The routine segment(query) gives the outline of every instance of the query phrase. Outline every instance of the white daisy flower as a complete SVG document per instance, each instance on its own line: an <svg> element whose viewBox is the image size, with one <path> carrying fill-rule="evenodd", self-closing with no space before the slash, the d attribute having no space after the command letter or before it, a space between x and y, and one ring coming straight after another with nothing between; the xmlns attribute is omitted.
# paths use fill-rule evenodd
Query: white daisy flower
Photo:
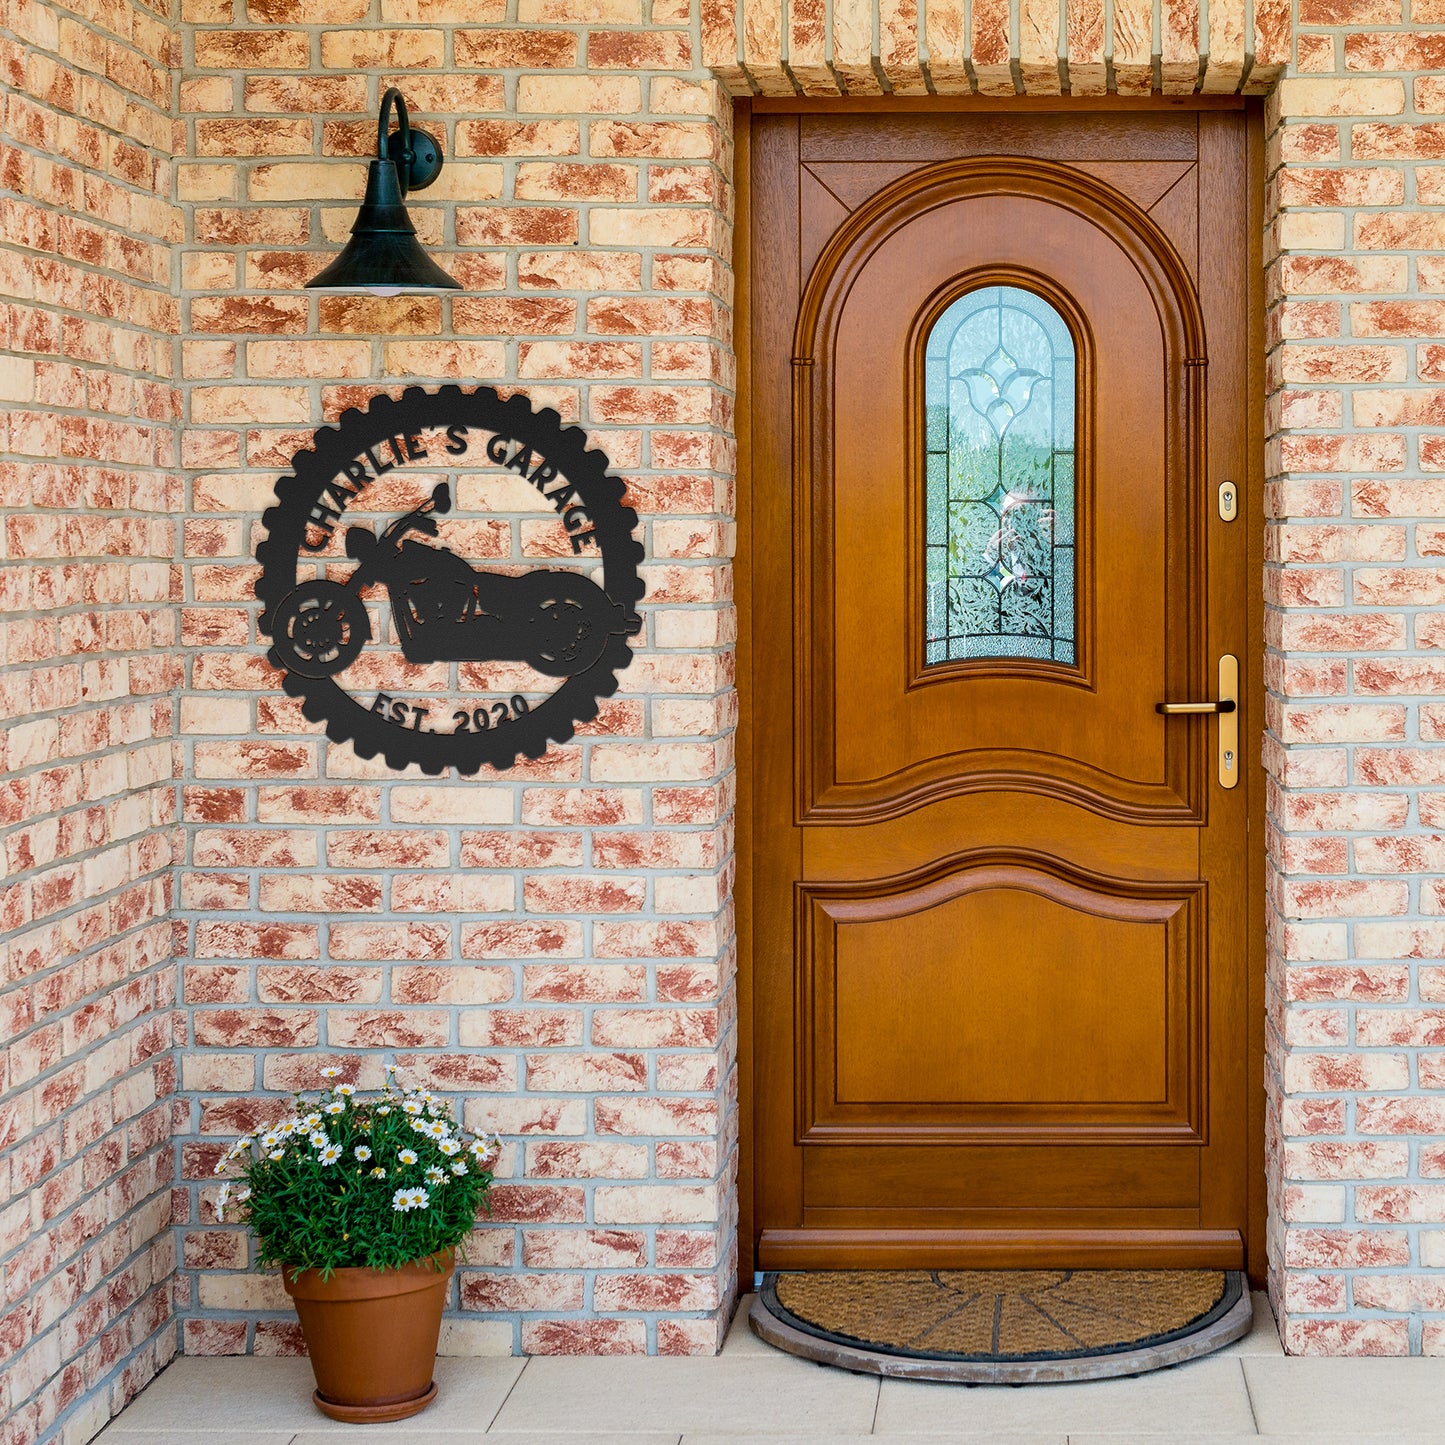
<svg viewBox="0 0 1445 1445"><path fill-rule="evenodd" d="M322 1116L319 1112L313 1111L301 1120L301 1127L306 1130L313 1130L317 1128L322 1121Z"/></svg>
<svg viewBox="0 0 1445 1445"><path fill-rule="evenodd" d="M378 1115L383 1116L389 1115L392 1111L390 1105L381 1105L376 1111Z"/></svg>
<svg viewBox="0 0 1445 1445"><path fill-rule="evenodd" d="M450 1156L458 1154L462 1150L462 1146L460 1142L453 1138L448 1137L440 1140L439 1145L440 1151L445 1155Z"/></svg>
<svg viewBox="0 0 1445 1445"><path fill-rule="evenodd" d="M324 1165L334 1164L341 1156L342 1150L340 1145L333 1143L319 1153L320 1162Z"/></svg>
<svg viewBox="0 0 1445 1445"><path fill-rule="evenodd" d="M277 1132L283 1135L289 1136L295 1133L300 1127L300 1121L294 1117L285 1121L278 1127Z"/></svg>
<svg viewBox="0 0 1445 1445"><path fill-rule="evenodd" d="M321 1075L325 1078L334 1078L339 1077L341 1070L337 1067L332 1066L321 1069Z"/></svg>
<svg viewBox="0 0 1445 1445"><path fill-rule="evenodd" d="M237 1203L245 1203L251 1196L252 1190L248 1187L244 1187L235 1194L235 1199Z"/></svg>
<svg viewBox="0 0 1445 1445"><path fill-rule="evenodd" d="M395 1191L392 1201L392 1207L395 1212L408 1212L414 1209L427 1207L429 1197L424 1189L419 1188L409 1189L402 1188Z"/></svg>
<svg viewBox="0 0 1445 1445"><path fill-rule="evenodd" d="M281 1149L277 1149L270 1152L267 1157L273 1161L279 1161L285 1158L285 1152Z"/></svg>
<svg viewBox="0 0 1445 1445"><path fill-rule="evenodd" d="M386 1072L389 1075L393 1075L398 1072L400 1066L394 1063L390 1063L385 1066Z"/></svg>
<svg viewBox="0 0 1445 1445"><path fill-rule="evenodd" d="M324 1112L329 1115L334 1116L341 1114L345 1109L345 1103L340 1100L333 1100L325 1106Z"/></svg>
<svg viewBox="0 0 1445 1445"><path fill-rule="evenodd" d="M501 1146L501 1139L499 1135L494 1134L488 1137L477 1138L471 1145L469 1151L478 1162L484 1163L490 1159L494 1159L500 1154Z"/></svg>
<svg viewBox="0 0 1445 1445"><path fill-rule="evenodd" d="M260 1143L261 1147L268 1150L274 1148L280 1141L280 1136L273 1130L268 1132L261 1138Z"/></svg>
<svg viewBox="0 0 1445 1445"><path fill-rule="evenodd" d="M403 1148L398 1155L398 1159L401 1164L409 1166L417 1163L418 1159L418 1155L412 1150L408 1148Z"/></svg>
<svg viewBox="0 0 1445 1445"><path fill-rule="evenodd" d="M410 1115L419 1115L423 1112L424 1106L421 1102L413 1098L408 1098L403 1104L403 1110Z"/></svg>
<svg viewBox="0 0 1445 1445"><path fill-rule="evenodd" d="M353 1152L357 1161L364 1162L371 1158L372 1152L369 1146L363 1144L356 1147Z"/></svg>
<svg viewBox="0 0 1445 1445"><path fill-rule="evenodd" d="M356 1091L354 1085L348 1084L335 1085L334 1093L343 1097L351 1097Z"/></svg>
<svg viewBox="0 0 1445 1445"><path fill-rule="evenodd" d="M370 1176L379 1179L384 1179L388 1176L385 1168L380 1166L374 1166L370 1172Z"/></svg>
<svg viewBox="0 0 1445 1445"><path fill-rule="evenodd" d="M422 1133L428 1132L428 1125L426 1120L418 1118L413 1118L409 1121L412 1129L417 1132Z"/></svg>
<svg viewBox="0 0 1445 1445"><path fill-rule="evenodd" d="M313 1147L320 1149L325 1148L330 1142L328 1136L321 1129L316 1129L311 1132L309 1136L309 1141Z"/></svg>
<svg viewBox="0 0 1445 1445"><path fill-rule="evenodd" d="M218 1160L213 1170L213 1175L219 1177L224 1173L227 1163L232 1156L229 1154Z"/></svg>
<svg viewBox="0 0 1445 1445"><path fill-rule="evenodd" d="M425 1126L425 1132L433 1139L440 1140L448 1137L449 1133L448 1125L444 1121L434 1120Z"/></svg>
<svg viewBox="0 0 1445 1445"><path fill-rule="evenodd" d="M459 1177L464 1176L469 1172L466 1163L461 1160L455 1160L450 1167L452 1174Z"/></svg>
<svg viewBox="0 0 1445 1445"><path fill-rule="evenodd" d="M446 1182L446 1175L438 1166L429 1166L425 1172L425 1176L428 1182L434 1186L439 1185Z"/></svg>

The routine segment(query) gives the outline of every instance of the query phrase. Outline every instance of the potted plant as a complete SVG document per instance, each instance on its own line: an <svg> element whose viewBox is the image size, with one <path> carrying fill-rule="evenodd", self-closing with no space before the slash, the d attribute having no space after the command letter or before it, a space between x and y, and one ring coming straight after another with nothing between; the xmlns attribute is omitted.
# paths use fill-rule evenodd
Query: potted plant
<svg viewBox="0 0 1445 1445"><path fill-rule="evenodd" d="M240 1214L257 1237L260 1267L281 1266L283 1282L295 1305L316 1379L315 1404L330 1418L351 1422L390 1422L418 1413L436 1396L432 1373L454 1256L484 1207L500 1145L498 1137L479 1138L456 1126L449 1104L427 1091L400 1086L390 1067L385 1089L366 1098L350 1084L328 1083L314 1098L298 1092L293 1116L237 1139L215 1168L225 1178L217 1204L218 1218ZM328 1067L321 1074L333 1081L341 1071Z"/></svg>

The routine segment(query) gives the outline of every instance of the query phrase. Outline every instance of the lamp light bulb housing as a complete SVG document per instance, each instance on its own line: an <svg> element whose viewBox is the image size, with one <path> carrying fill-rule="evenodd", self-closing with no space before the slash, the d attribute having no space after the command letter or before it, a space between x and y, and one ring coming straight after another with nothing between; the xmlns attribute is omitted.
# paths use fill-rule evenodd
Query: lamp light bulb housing
<svg viewBox="0 0 1445 1445"><path fill-rule="evenodd" d="M442 151L433 136L411 127L405 102L397 88L388 88L382 99L378 123L377 157L369 165L365 193L347 244L333 262L307 284L306 289L345 293L366 293L384 297L461 289L460 284L428 256L418 241L404 203L407 193L430 186L442 169ZM394 106L400 128L390 132L389 117Z"/></svg>

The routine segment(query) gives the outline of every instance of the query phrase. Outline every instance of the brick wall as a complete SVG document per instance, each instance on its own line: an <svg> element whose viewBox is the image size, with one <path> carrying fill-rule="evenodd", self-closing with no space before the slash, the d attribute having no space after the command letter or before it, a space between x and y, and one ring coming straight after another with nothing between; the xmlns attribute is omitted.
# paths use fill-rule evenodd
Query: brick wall
<svg viewBox="0 0 1445 1445"><path fill-rule="evenodd" d="M480 1230L455 1287L445 1347L458 1352L713 1352L733 1283L735 1207L731 637L730 103L698 67L689 6L676 0L425 0L257 0L187 0L178 187L189 228L181 261L187 493L182 622L188 673L180 703L186 854L178 889L185 939L183 1345L188 1352L295 1351L295 1320L274 1279L249 1274L245 1235L213 1223L208 1182L218 1146L333 1063L359 1083L377 1083L386 1062L458 1099L469 1123L507 1138L493 1220ZM517 385L586 429L626 480L645 546L644 628L635 659L597 720L537 762L471 779L398 775L327 742L281 689L258 638L252 550L277 477L313 427L384 389L456 379ZM444 139L442 179L410 205L421 236L469 295L382 301L302 292L352 225L383 86L398 83L416 122ZM495 469L460 480L446 535L492 566L555 557L562 539L549 507ZM445 709L445 668L395 686ZM415 504L395 488L362 523Z"/></svg>
<svg viewBox="0 0 1445 1445"><path fill-rule="evenodd" d="M0 921L0 1441L17 1442L63 1433L84 1440L173 1353L170 1108L175 981L170 914L175 825L174 694L180 676L174 567L179 539L172 244L181 234L172 196L171 17L140 3L65 6L10 0L0 10L0 660L0 834L4 848Z"/></svg>
<svg viewBox="0 0 1445 1445"><path fill-rule="evenodd" d="M1268 564L1271 1289L1296 1352L1445 1353L1445 763L1445 682L1435 608L1445 594L1445 311L1445 12L1436 0L1297 0L1289 26L1280 4L1165 7L1152 55L1135 6L1073 7L929 4L743 6L640 0L186 0L177 24L136 4L79 9L8 0L0 8L0 357L5 757L0 1244L5 1283L0 1440L84 1439L175 1347L174 1307L191 1352L293 1351L298 1341L273 1281L248 1272L245 1236L213 1221L207 1178L218 1147L332 1062L366 1084L395 1060L508 1139L496 1218L479 1232L452 1304L445 1347L455 1352L711 1351L734 1280L736 1109L732 886L730 92L1267 90L1287 60L1290 76L1268 101ZM587 429L627 482L646 546L645 627L619 692L575 740L508 774L438 780L388 772L324 741L264 663L251 557L274 482L314 426L384 390L456 379L520 387ZM382 86L396 82L449 157L440 182L411 205L422 238L468 292L439 300L318 297L301 291L351 225ZM543 516L478 472L454 521L491 562L526 567L556 546Z"/></svg>
<svg viewBox="0 0 1445 1445"><path fill-rule="evenodd" d="M1445 1354L1445 968L1445 747L1445 665L1439 604L1445 600L1445 347L1445 24L1445 7L1422 0L1299 0L1295 72L1270 99L1270 377L1267 556L1271 908L1269 994L1271 1285L1292 1352Z"/></svg>

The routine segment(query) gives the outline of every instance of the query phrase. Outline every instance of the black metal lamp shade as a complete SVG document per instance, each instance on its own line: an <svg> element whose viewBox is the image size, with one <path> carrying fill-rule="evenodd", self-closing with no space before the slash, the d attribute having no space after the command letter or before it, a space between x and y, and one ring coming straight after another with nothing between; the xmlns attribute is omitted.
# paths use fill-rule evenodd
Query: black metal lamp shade
<svg viewBox="0 0 1445 1445"><path fill-rule="evenodd" d="M403 203L408 192L431 184L442 167L440 149L428 134L410 129L405 101L394 87L383 95L378 126L378 158L370 162L366 190L348 243L334 261L307 284L307 289L349 292L363 291L382 296L461 289L460 284L425 254ZM388 135L389 110L395 105L401 129Z"/></svg>

